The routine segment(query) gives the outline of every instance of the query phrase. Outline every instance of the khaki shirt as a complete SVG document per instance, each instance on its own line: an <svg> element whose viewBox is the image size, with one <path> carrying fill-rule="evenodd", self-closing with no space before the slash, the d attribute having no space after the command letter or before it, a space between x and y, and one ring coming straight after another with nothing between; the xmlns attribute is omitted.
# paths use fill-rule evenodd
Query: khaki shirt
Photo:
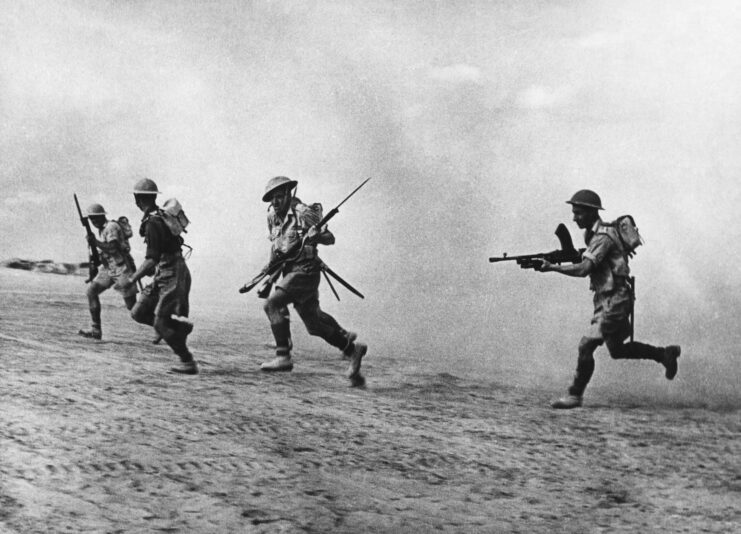
<svg viewBox="0 0 741 534"><path fill-rule="evenodd" d="M100 241L107 243L117 241L119 246L116 251L107 252L101 249L100 250L101 261L106 265L111 266L119 266L125 264L127 260L125 254L130 253L130 245L120 225L114 221L108 221L102 230L99 231Z"/></svg>
<svg viewBox="0 0 741 534"><path fill-rule="evenodd" d="M606 225L601 219L596 221L593 227L584 234L587 248L583 254L583 258L591 260L595 266L590 275L590 288L597 293L607 293L625 285L630 273L627 258L623 250L617 230L613 226Z"/></svg>
<svg viewBox="0 0 741 534"><path fill-rule="evenodd" d="M299 247L302 240L309 228L320 222L322 217L322 208L320 204L306 205L298 201L293 204L283 219L276 214L272 206L269 207L267 217L269 236L271 243L271 257L282 257L294 253ZM317 255L315 246L306 246L296 262L315 259Z"/></svg>

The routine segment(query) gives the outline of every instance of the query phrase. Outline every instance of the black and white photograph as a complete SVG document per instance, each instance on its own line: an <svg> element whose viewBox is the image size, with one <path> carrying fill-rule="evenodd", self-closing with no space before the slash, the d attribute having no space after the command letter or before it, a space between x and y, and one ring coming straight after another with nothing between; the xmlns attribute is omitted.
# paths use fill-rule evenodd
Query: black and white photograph
<svg viewBox="0 0 741 534"><path fill-rule="evenodd" d="M741 223L741 2L720 0L0 0L0 534L95 533L412 533L733 533L741 531Z"/></svg>

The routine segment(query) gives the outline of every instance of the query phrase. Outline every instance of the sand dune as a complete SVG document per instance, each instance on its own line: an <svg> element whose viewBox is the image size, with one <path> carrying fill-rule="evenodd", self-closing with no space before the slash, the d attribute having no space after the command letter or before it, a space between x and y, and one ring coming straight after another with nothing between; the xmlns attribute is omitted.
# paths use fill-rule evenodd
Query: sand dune
<svg viewBox="0 0 741 534"><path fill-rule="evenodd" d="M167 348L150 344L151 330L131 322L116 294L103 295L104 339L98 343L77 337L76 332L88 319L82 279L0 268L2 378L0 424L0 530L7 532L710 532L736 532L741 522L741 422L737 405L714 409L670 405L650 406L594 402L584 409L563 413L546 408L555 391L507 386L494 376L464 377L407 366L403 354L369 352L366 367L367 389L350 389L342 376L345 365L333 349L297 348L297 366L292 374L264 375L256 367L268 355L266 323L239 316L204 314L191 337L191 347L203 370L198 377L175 377L165 372L175 358Z"/></svg>

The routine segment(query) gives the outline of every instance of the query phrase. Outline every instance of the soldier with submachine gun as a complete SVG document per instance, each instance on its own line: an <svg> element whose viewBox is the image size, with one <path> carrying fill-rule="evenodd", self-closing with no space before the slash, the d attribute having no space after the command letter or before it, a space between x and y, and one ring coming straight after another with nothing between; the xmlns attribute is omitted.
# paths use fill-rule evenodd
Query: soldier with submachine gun
<svg viewBox="0 0 741 534"><path fill-rule="evenodd" d="M561 222L557 227L555 234L558 238L562 248L549 252L515 256L509 256L505 253L500 257L490 257L488 261L493 263L507 261L515 261L523 269L535 269L542 264L543 259L553 264L570 263L578 263L581 259L582 255L585 250L584 248L578 250L574 248L571 236L566 226Z"/></svg>
<svg viewBox="0 0 741 534"><path fill-rule="evenodd" d="M523 268L531 268L540 272L555 272L574 277L590 277L591 288L594 293L594 312L590 327L580 340L576 373L567 395L552 403L552 408L563 409L575 408L582 405L582 397L595 368L593 353L600 345L605 344L613 359L643 359L656 361L664 366L666 379L673 380L678 370L677 360L681 351L678 345L659 347L633 341L634 319L635 279L630 274L628 261L642 241L632 216L625 215L610 223L606 223L599 217L599 210L603 209L600 197L592 190L580 190L566 202L572 206L573 219L577 226L585 231L586 248L575 250L568 229L561 223L555 232L561 243L561 249L546 253L510 257L506 256L489 258L489 262L515 261ZM630 342L624 342L630 336Z"/></svg>

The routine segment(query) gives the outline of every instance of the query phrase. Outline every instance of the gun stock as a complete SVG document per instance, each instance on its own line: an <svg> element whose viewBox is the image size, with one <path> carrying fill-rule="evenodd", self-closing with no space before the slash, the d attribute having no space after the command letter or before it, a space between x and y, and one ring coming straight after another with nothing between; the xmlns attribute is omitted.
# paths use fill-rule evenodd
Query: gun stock
<svg viewBox="0 0 741 534"><path fill-rule="evenodd" d="M281 273L280 269L279 269L272 272L264 281L261 287L258 289L257 294L258 298L267 299L274 285L277 281Z"/></svg>
<svg viewBox="0 0 741 534"><path fill-rule="evenodd" d="M259 274L253 278L250 282L244 285L239 289L239 293L242 294L247 293L260 283L269 273L269 266L264 267Z"/></svg>
<svg viewBox="0 0 741 534"><path fill-rule="evenodd" d="M89 276L85 283L91 282L98 274L98 267L101 263L97 248L89 243L88 244ZM78 199L75 192L73 195L75 203L82 226L85 228L88 240L91 236L94 240L95 237L91 229L88 217L83 216Z"/></svg>

